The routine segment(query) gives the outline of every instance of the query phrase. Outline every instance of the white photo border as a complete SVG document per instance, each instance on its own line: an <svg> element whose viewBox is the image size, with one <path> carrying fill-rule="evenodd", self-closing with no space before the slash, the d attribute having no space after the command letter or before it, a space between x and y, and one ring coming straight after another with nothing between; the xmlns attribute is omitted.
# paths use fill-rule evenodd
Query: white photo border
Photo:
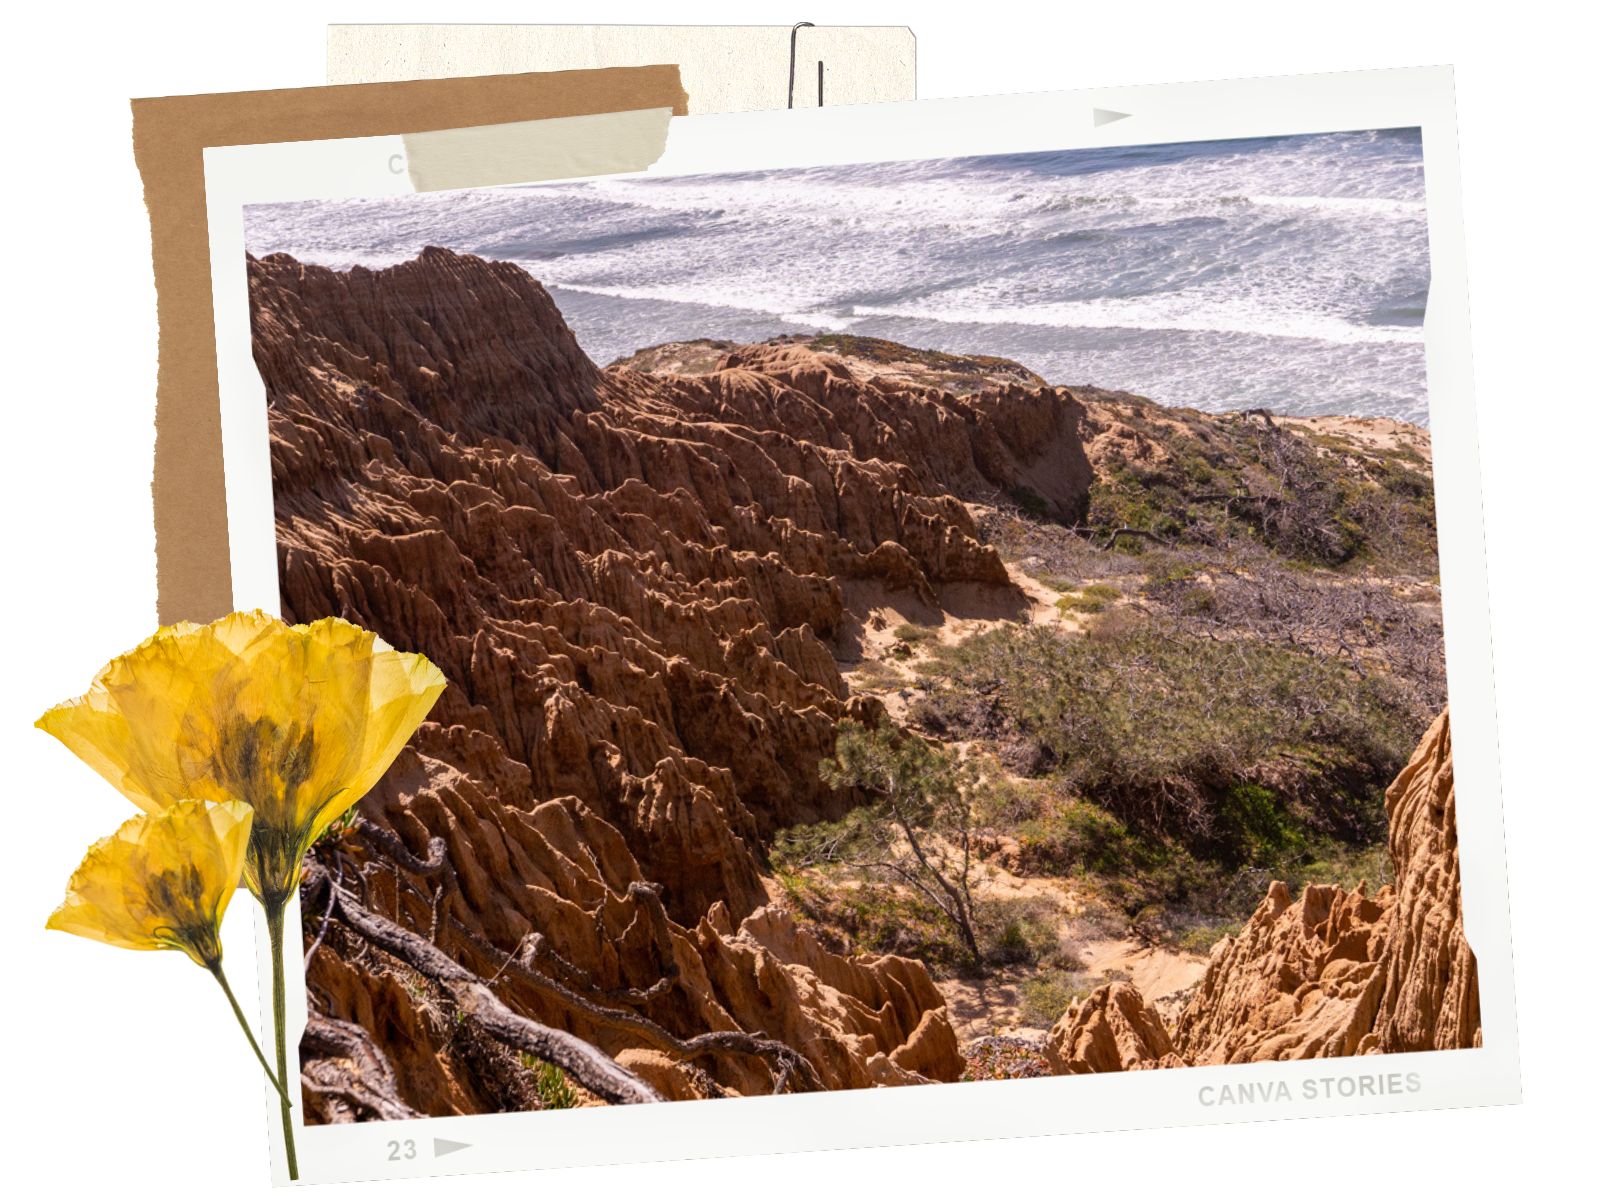
<svg viewBox="0 0 1600 1200"><path fill-rule="evenodd" d="M1452 71L1434 67L673 118L665 152L644 177L1412 127L1422 129L1431 283L1424 324L1466 934L1478 963L1484 1045L1474 1049L1093 1075L309 1127L296 1131L302 1181L324 1182L1020 1136L1517 1102L1520 1089L1490 627ZM300 199L410 194L401 136L206 149L205 166L234 607L280 610L265 395L251 352L242 206ZM267 1098L275 1182L286 1182L275 1094ZM303 971L290 963L290 1028L304 1024ZM1223 1103L1223 1085L1248 1083L1253 1100ZM266 937L258 919L258 955L264 996L268 985ZM436 1159L434 1139L466 1143L468 1148ZM1131 115L1097 127L1095 109ZM1359 1083L1382 1079L1380 1095Z"/></svg>

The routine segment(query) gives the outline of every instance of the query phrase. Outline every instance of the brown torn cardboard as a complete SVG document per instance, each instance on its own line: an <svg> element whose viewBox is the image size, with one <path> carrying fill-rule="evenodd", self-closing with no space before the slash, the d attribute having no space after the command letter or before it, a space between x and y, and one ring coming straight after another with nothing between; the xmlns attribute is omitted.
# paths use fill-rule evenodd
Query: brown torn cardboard
<svg viewBox="0 0 1600 1200"><path fill-rule="evenodd" d="M160 621L210 620L231 610L232 600L202 151L207 147L389 135L643 110L687 111L687 101L676 66L664 65L144 99L132 100L134 149L149 212L160 332L153 491ZM648 159L626 169L645 169Z"/></svg>

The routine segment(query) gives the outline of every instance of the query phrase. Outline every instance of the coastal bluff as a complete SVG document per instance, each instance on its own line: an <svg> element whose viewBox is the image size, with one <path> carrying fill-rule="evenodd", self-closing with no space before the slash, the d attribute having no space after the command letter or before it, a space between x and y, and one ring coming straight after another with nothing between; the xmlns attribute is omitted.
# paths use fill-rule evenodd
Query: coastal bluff
<svg viewBox="0 0 1600 1200"><path fill-rule="evenodd" d="M841 957L807 934L765 890L762 845L777 827L840 815L856 798L824 787L817 772L841 717L875 715L842 682L835 657L854 634L843 591L850 583L915 593L931 604L951 585L1021 602L997 553L981 540L965 505L1024 485L1063 521L1081 517L1091 476L1069 390L1014 382L964 395L856 375L839 360L793 347L742 347L711 373L679 379L590 363L542 287L517 267L432 248L399 267L335 272L276 255L249 262L255 355L267 391L283 612L291 620L338 614L436 662L451 684L428 723L369 798L333 869L360 878L364 903L487 979L516 1011L596 1045L671 1098L771 1091L775 1077L758 1056L710 1052L684 1062L669 1048L706 1031L745 1031L793 1048L828 1089L955 1079L964 1067L937 988L921 963L888 955ZM431 1115L527 1106L515 1058L444 1019L450 1000L403 965L333 929L307 969L314 1027L304 1053L308 1110L318 1120L363 1119L386 1105ZM446 861L421 866L437 839Z"/></svg>
<svg viewBox="0 0 1600 1200"><path fill-rule="evenodd" d="M1059 529L1093 525L1096 481L1132 488L1153 473L1186 469L1185 438L1262 439L1259 418L1166 409L1125 393L1053 386L1016 363L844 337L663 344L603 368L588 359L546 290L519 267L431 247L393 268L334 271L276 254L248 261L255 357L266 388L283 616L298 621L340 615L436 662L450 684L432 715L343 833L319 846L303 903L310 1019L300 1054L305 1111L310 1122L520 1110L603 1098L552 1094L531 1060L485 1030L461 988L419 969L408 943L442 953L508 1012L585 1043L656 1098L681 1099L956 1081L968 1067L943 993L921 960L860 950L797 911L768 858L776 831L841 817L865 798L820 780L840 720L883 721L891 710L840 672L873 636L867 603L898 596L933 613L976 612L992 623L1028 621L1036 605L974 515L1008 506ZM1070 1073L1471 1044L1479 1036L1473 958L1462 936L1447 719L1440 719L1388 794L1394 883L1377 891L1274 887L1237 937L1220 942L1180 1019L1169 1025L1129 983L1101 988L1063 1014L1042 1050L1053 1071ZM1283 434L1341 464L1359 438L1401 439L1420 462L1428 451L1422 430L1284 423ZM344 919L355 908L410 942Z"/></svg>
<svg viewBox="0 0 1600 1200"><path fill-rule="evenodd" d="M1482 1044L1475 959L1463 931L1449 712L1438 717L1387 794L1394 881L1369 896L1365 890L1310 884L1296 900L1281 882L1273 884L1241 932L1214 947L1206 970L1171 1032L1135 987L1120 983L1101 988L1066 1012L1049 1034L1045 1054L1054 1073L1065 1074L1461 1048Z"/></svg>

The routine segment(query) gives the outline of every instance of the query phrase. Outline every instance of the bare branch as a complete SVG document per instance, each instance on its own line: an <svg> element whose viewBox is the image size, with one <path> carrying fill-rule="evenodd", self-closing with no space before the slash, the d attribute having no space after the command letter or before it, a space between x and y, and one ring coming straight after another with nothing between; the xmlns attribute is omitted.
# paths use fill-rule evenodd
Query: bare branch
<svg viewBox="0 0 1600 1200"><path fill-rule="evenodd" d="M612 1103L651 1103L663 1099L649 1085L592 1045L568 1033L540 1024L509 1009L478 976L459 964L427 940L366 909L341 890L334 888L324 869L314 861L307 863L305 877L308 890L327 889L333 909L352 929L373 944L413 968L449 993L462 1013L498 1041L556 1065L587 1090Z"/></svg>
<svg viewBox="0 0 1600 1200"><path fill-rule="evenodd" d="M302 1068L301 1085L311 1104L329 1124L372 1119L392 1120L413 1119L423 1116L400 1099L397 1079L390 1063L365 1030L358 1025L313 1013L309 1017L301 1042L302 1058L311 1060Z"/></svg>
<svg viewBox="0 0 1600 1200"><path fill-rule="evenodd" d="M686 1039L677 1036L657 1023L635 1012L600 1005L541 973L514 954L502 963L500 972L511 974L586 1017L595 1024L628 1032L657 1049L688 1059L715 1052L730 1052L762 1058L774 1067L773 1074L797 1075L808 1090L822 1090L822 1083L808 1059L784 1043L738 1030L718 1031ZM480 953L493 956L496 951L473 932L454 922L455 931Z"/></svg>
<svg viewBox="0 0 1600 1200"><path fill-rule="evenodd" d="M333 901L331 893L338 890L341 885L343 877L343 863L341 859L337 865L335 877L332 883L329 902L325 910L316 935L311 945L307 950L304 957L304 967L309 968L313 958L323 942L329 927L333 913Z"/></svg>

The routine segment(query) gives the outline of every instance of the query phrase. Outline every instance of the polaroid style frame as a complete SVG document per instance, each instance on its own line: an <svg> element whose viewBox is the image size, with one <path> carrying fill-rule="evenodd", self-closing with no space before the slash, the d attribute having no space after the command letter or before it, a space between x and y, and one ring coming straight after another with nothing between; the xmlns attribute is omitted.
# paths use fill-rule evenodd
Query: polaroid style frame
<svg viewBox="0 0 1600 1200"><path fill-rule="evenodd" d="M302 1180L319 1182L565 1166L1514 1103L1520 1090L1496 723L1452 71L1422 68L673 118L664 153L641 176L672 175L1410 127L1422 130L1431 283L1424 326L1465 927L1478 963L1483 1046L1470 1049L672 1103L313 1126L297 1131ZM253 203L410 193L403 138L379 137L325 142L210 148L205 154L234 607L279 611L279 593L265 396L252 356L241 207ZM1415 1075L1416 1088L1376 1096L1358 1086L1361 1076ZM289 1021L296 1040L305 1020L303 977L291 962ZM275 1182L286 1182L275 1095L267 1091ZM1273 1098L1223 1104L1221 1085L1247 1082ZM265 996L270 962L258 913L258 957Z"/></svg>

